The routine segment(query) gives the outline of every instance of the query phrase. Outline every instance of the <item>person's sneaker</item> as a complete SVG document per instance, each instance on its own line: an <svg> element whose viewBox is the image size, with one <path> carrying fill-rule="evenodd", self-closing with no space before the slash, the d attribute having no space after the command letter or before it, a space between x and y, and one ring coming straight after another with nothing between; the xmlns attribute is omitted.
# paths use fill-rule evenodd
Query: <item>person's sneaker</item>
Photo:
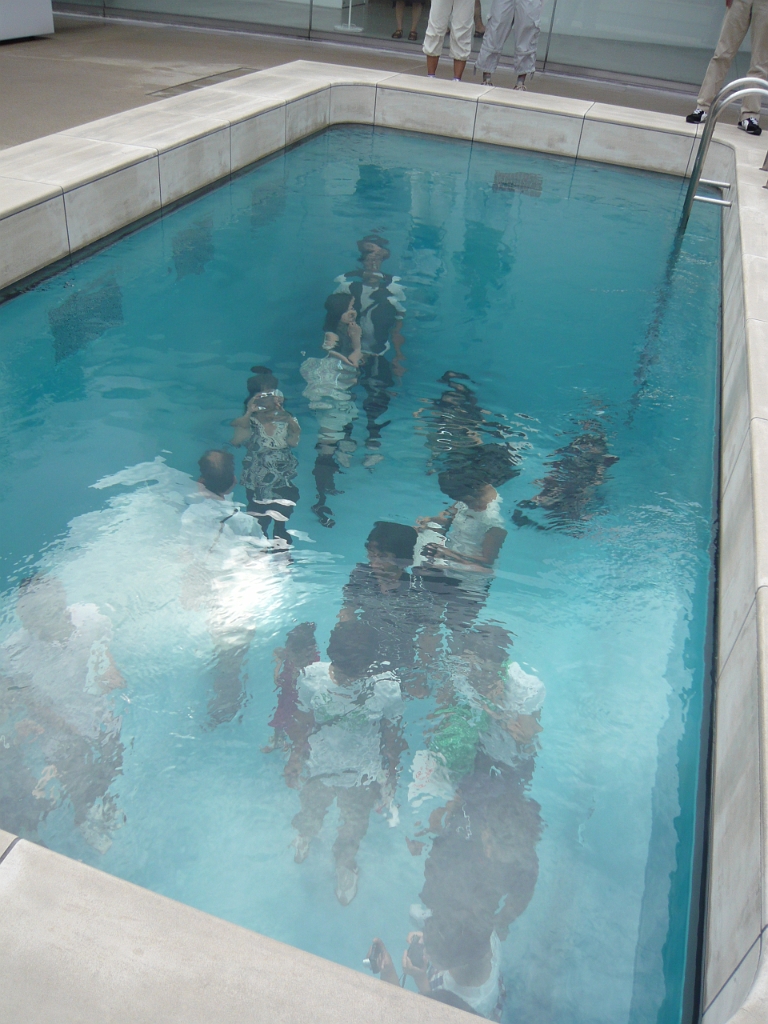
<svg viewBox="0 0 768 1024"><path fill-rule="evenodd" d="M493 86L492 78L492 74L489 72L483 72L482 79L482 84L488 86Z"/></svg>
<svg viewBox="0 0 768 1024"><path fill-rule="evenodd" d="M432 911L424 905L420 903L415 903L410 905L409 914L412 923L420 929L424 928L425 921L432 916Z"/></svg>
<svg viewBox="0 0 768 1024"><path fill-rule="evenodd" d="M750 134L757 136L761 135L762 130L756 117L750 116L739 121L738 127Z"/></svg>
<svg viewBox="0 0 768 1024"><path fill-rule="evenodd" d="M343 906L349 905L356 896L358 883L358 871L345 866L339 865L336 870L336 879L337 881L335 893L338 900Z"/></svg>
<svg viewBox="0 0 768 1024"><path fill-rule="evenodd" d="M693 124L701 124L707 119L707 112L702 108L697 107L694 111L686 116L686 122Z"/></svg>
<svg viewBox="0 0 768 1024"><path fill-rule="evenodd" d="M332 511L328 506L319 502L311 507L318 519L321 526L328 528L333 528L335 525L335 521L332 517L333 515Z"/></svg>
<svg viewBox="0 0 768 1024"><path fill-rule="evenodd" d="M300 864L305 860L309 852L310 844L310 840L306 837L298 835L294 840L292 844L295 850L294 859L295 863Z"/></svg>

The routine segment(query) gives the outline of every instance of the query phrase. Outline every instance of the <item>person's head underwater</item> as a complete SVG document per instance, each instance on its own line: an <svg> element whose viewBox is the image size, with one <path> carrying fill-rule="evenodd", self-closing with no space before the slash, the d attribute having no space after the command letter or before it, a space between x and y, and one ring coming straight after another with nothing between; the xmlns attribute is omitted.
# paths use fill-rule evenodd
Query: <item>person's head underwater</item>
<svg viewBox="0 0 768 1024"><path fill-rule="evenodd" d="M337 352L344 357L349 357L354 347L352 335L359 331L354 297L347 292L330 294L325 303L326 315L324 326L324 333L323 348L327 353Z"/></svg>
<svg viewBox="0 0 768 1024"><path fill-rule="evenodd" d="M233 490L236 483L234 468L234 459L231 453L220 450L207 450L198 461L200 472L199 482L210 492L222 497Z"/></svg>
<svg viewBox="0 0 768 1024"><path fill-rule="evenodd" d="M251 372L253 376L249 377L246 383L248 393L248 397L245 401L246 407L249 400L255 395L259 393L274 390L278 388L278 379L267 366L256 365L251 367Z"/></svg>
<svg viewBox="0 0 768 1024"><path fill-rule="evenodd" d="M470 466L447 470L439 474L438 481L440 489L443 493L454 501L459 501L476 511L483 511L498 495L496 488L489 482L486 476Z"/></svg>
<svg viewBox="0 0 768 1024"><path fill-rule="evenodd" d="M398 578L405 567L412 563L418 535L414 528L407 525L384 521L377 521L366 541L366 550L370 566L376 575L392 575Z"/></svg>
<svg viewBox="0 0 768 1024"><path fill-rule="evenodd" d="M373 627L356 619L339 622L331 633L327 650L331 665L330 669L332 677L337 684L342 686L373 675L378 662L378 633Z"/></svg>

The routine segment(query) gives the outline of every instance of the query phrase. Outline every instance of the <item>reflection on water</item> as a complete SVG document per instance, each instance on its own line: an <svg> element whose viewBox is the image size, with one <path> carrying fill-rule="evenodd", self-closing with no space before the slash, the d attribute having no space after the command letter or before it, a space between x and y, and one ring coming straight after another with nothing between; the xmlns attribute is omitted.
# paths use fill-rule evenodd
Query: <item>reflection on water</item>
<svg viewBox="0 0 768 1024"><path fill-rule="evenodd" d="M208 217L195 223L190 227L176 233L172 239L173 260L177 276L180 279L189 275L201 275L204 271L207 264L214 258L213 225L212 218Z"/></svg>
<svg viewBox="0 0 768 1024"><path fill-rule="evenodd" d="M57 577L38 574L23 579L17 591L16 612L21 627L2 644L0 667L4 683L2 692L4 732L0 746L4 780L2 805L4 828L35 837L38 821L64 800L71 805L74 823L97 850L104 853L111 844L111 834L121 823L114 796L108 792L122 765L123 746L120 741L120 718L114 716L110 692L125 683L110 654L111 622L92 604L68 604L66 592Z"/></svg>
<svg viewBox="0 0 768 1024"><path fill-rule="evenodd" d="M113 274L106 274L74 293L56 308L50 309L48 315L56 362L63 360L84 348L110 328L123 324L122 296L121 291Z"/></svg>
<svg viewBox="0 0 768 1024"><path fill-rule="evenodd" d="M638 1023L639 1005L664 1024L680 1022L688 951L663 952L666 934L684 935L689 913L711 521L713 370L703 367L716 342L715 314L698 290L717 281L717 230L689 235L696 257L683 258L679 305L631 426L623 421L658 267L652 211L676 206L667 182L537 157L498 152L347 128L312 141L93 257L108 266L95 280L89 263L0 309L9 336L54 332L56 364L66 356L83 376L83 390L54 417L14 364L8 396L23 412L2 435L23 486L97 464L70 520L58 523L54 501L4 596L0 629L0 826L237 921L494 1021ZM604 253L584 249L588 233L605 235ZM22 495L3 505L16 527ZM162 246L162 231L173 220L171 253Z"/></svg>

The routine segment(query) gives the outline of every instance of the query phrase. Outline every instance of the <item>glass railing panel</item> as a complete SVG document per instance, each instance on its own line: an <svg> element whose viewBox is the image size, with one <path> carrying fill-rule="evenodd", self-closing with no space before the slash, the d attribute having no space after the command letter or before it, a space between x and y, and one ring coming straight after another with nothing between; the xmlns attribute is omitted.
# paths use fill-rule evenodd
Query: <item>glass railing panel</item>
<svg viewBox="0 0 768 1024"><path fill-rule="evenodd" d="M119 0L107 5L107 14L122 10L174 16L185 19L212 20L285 29L297 34L309 35L311 4L300 0Z"/></svg>
<svg viewBox="0 0 768 1024"><path fill-rule="evenodd" d="M655 0L557 0L548 58L549 63L606 71L696 85L702 79L718 38L725 7L723 0L684 0L671 4Z"/></svg>
<svg viewBox="0 0 768 1024"><path fill-rule="evenodd" d="M422 46L429 18L429 4L417 5L403 3L402 15L399 19L396 0L352 0L351 7L348 0L314 0L312 16L312 33L353 41L357 39L376 39L388 42L406 55L412 55L419 60L423 59ZM554 4L554 0L545 0L542 11L540 36L537 53L537 62L542 63L545 57ZM481 27L490 17L492 0L481 0L475 9L478 19L472 45L473 52L477 54L482 43ZM514 54L515 42L513 30L502 50L504 63ZM449 40L446 36L445 55L448 56ZM410 32L415 29L416 40L409 39ZM400 38L394 35L402 25Z"/></svg>
<svg viewBox="0 0 768 1024"><path fill-rule="evenodd" d="M395 10L389 0L380 0L369 3L352 0L325 0L321 3L314 0L312 14L312 31L325 35L338 35L353 43L362 38L390 39L395 27ZM419 43L422 39L427 20L426 14L423 10L417 27ZM402 37L407 39L411 21L411 7L405 11L404 21L407 26ZM411 43L414 53L419 55L420 49L417 43Z"/></svg>
<svg viewBox="0 0 768 1024"><path fill-rule="evenodd" d="M657 0L544 0L537 54L538 67L571 67L638 76L694 85L701 81L717 40L725 8L723 0L680 0L672 5ZM100 0L80 0L85 4L112 14L122 11L140 12L194 20L260 26L300 35L330 37L348 42L378 40L421 62L422 44L429 17L429 5L404 6L399 20L396 0L180 0L114 0L106 5ZM734 62L729 78L747 73L750 60L748 40ZM502 63L509 63L515 52L514 30L503 48ZM490 15L492 0L479 0L479 14L484 23ZM476 54L483 38L476 32L472 43ZM403 36L393 38L400 20ZM417 39L408 39L414 27Z"/></svg>

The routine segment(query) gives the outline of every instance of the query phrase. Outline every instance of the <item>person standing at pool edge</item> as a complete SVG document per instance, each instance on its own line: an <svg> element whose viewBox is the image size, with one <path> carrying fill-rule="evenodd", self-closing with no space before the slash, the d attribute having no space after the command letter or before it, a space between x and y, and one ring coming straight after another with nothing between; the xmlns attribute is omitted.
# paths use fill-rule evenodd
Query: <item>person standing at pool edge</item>
<svg viewBox="0 0 768 1024"><path fill-rule="evenodd" d="M461 81L470 53L474 26L474 0L432 0L428 25L423 44L423 51L427 59L427 73L429 78L435 78L440 55L442 51L446 33L450 25L450 53L453 59L453 81Z"/></svg>
<svg viewBox="0 0 768 1024"><path fill-rule="evenodd" d="M483 84L490 85L492 73L496 70L502 50L513 27L515 34L515 50L512 69L516 77L515 90L525 90L527 78L532 77L535 70L536 51L540 29L540 23L543 0L494 0L475 67L483 73Z"/></svg>
<svg viewBox="0 0 768 1024"><path fill-rule="evenodd" d="M715 52L708 66L698 97L696 107L686 118L687 123L699 124L705 121L712 103L723 85L726 75L737 52L747 33L751 29L752 54L748 76L761 78L768 81L768 0L726 0L726 12ZM759 121L761 106L761 94L756 92L743 96L738 127L750 134L758 136L762 133Z"/></svg>

